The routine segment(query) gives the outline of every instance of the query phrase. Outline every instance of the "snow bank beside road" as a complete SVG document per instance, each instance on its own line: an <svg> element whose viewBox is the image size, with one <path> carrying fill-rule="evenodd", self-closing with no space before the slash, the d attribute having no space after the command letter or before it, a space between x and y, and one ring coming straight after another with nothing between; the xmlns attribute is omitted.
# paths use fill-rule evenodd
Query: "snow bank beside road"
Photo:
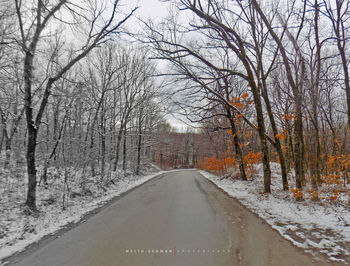
<svg viewBox="0 0 350 266"><path fill-rule="evenodd" d="M89 194L83 195L79 189L81 185L78 182L71 184L71 191L77 191L74 197L68 197L68 206L64 211L62 208L62 181L51 184L49 190L38 186L38 208L41 212L37 218L25 215L21 206L24 201L25 189L23 184L14 179L11 186L6 185L6 190L0 187L2 196L0 207L0 266L3 259L15 253L23 250L29 245L38 241L45 236L54 233L68 224L79 222L84 215L103 205L115 197L141 184L164 172L161 171L144 176L136 176L130 175L124 178L124 173L119 173L120 177L116 178L109 186L101 189L94 188L90 186Z"/></svg>
<svg viewBox="0 0 350 266"><path fill-rule="evenodd" d="M213 182L219 187L238 200L244 205L257 214L274 228L284 237L299 247L304 248L306 252L320 251L329 257L330 260L350 263L350 210L344 206L328 203L320 203L309 200L298 202L292 199L290 192L283 192L280 177L274 175L272 188L273 192L269 195L262 193L263 184L262 175L260 174L254 179L246 182L237 180L227 179L223 179L214 175L204 171L200 171L201 174ZM273 170L278 171L278 164L272 166Z"/></svg>

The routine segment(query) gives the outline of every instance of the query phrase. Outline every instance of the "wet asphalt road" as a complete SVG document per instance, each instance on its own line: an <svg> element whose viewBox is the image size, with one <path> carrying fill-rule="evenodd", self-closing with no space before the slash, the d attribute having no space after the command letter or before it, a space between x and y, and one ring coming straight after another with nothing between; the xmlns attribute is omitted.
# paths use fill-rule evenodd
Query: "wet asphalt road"
<svg viewBox="0 0 350 266"><path fill-rule="evenodd" d="M248 211L234 200L221 191L194 170L172 172L159 176L118 199L112 204L80 225L65 233L58 238L14 258L11 265L26 266L90 266L129 265L134 266L157 265L161 266L172 265L197 266L234 265L329 265L324 258L315 258L295 247L253 214Z"/></svg>

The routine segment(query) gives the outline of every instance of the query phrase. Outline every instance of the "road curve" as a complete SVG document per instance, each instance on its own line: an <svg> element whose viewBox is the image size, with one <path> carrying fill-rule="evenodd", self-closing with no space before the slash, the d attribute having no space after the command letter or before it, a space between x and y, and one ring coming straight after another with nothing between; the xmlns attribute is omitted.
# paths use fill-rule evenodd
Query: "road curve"
<svg viewBox="0 0 350 266"><path fill-rule="evenodd" d="M186 170L170 172L157 177L120 198L112 204L80 225L65 233L58 238L14 258L11 265L24 266L110 266L128 265L132 266L143 265L161 266L182 265L187 266L250 265L330 265L323 257L314 258L295 247L253 214L248 211L195 171Z"/></svg>

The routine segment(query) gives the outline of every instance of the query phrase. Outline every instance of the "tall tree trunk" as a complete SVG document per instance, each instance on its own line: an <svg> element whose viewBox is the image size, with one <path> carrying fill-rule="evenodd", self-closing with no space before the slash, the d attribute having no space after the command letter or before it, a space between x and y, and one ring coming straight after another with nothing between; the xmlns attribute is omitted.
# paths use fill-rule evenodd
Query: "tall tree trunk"
<svg viewBox="0 0 350 266"><path fill-rule="evenodd" d="M280 139L276 136L278 135L278 131L271 105L267 92L267 88L266 81L264 78L262 81L262 93L271 125L272 130L274 135L274 146L277 152L279 158L281 171L282 179L283 190L288 191L289 187L287 175L287 170L285 156L283 152L281 143Z"/></svg>
<svg viewBox="0 0 350 266"><path fill-rule="evenodd" d="M91 130L90 144L89 149L89 162L91 171L91 175L94 176L96 175L94 152L94 133L95 135L94 131L95 123L92 123Z"/></svg>
<svg viewBox="0 0 350 266"><path fill-rule="evenodd" d="M305 180L303 165L304 165L303 158L303 129L302 122L301 101L301 95L297 95L296 98L296 116L294 119L294 150L295 156L294 154L295 164L296 186L298 189L302 189L302 185L304 178Z"/></svg>
<svg viewBox="0 0 350 266"><path fill-rule="evenodd" d="M139 175L140 171L141 155L142 136L142 118L143 108L141 107L139 112L138 127L138 135L137 158L136 171L136 175Z"/></svg>
<svg viewBox="0 0 350 266"><path fill-rule="evenodd" d="M244 67L247 73L243 76L249 83L253 97L257 119L258 124L257 129L259 134L260 142L260 148L262 153L262 157L264 180L264 189L265 193L271 193L271 173L269 161L269 151L267 143L267 139L264 121L264 117L262 105L260 97L260 89L257 85L255 81L255 77L250 64L251 60L248 58L245 47L246 47L245 41L241 38L239 34L232 28L226 25L215 19L205 12L201 7L197 9L197 4L195 0L193 4L186 4L187 8L203 19L207 21L210 26L213 26L216 31L218 31L228 47L230 49L238 56ZM252 0L254 6L258 5L256 1ZM232 43L232 38L235 40Z"/></svg>
<svg viewBox="0 0 350 266"><path fill-rule="evenodd" d="M28 184L27 195L26 204L32 211L36 211L36 183L37 185L36 174L37 170L36 169L36 162L35 157L36 147L37 133L37 129L31 124L33 123L28 123L28 134L27 151L26 156L27 164Z"/></svg>
<svg viewBox="0 0 350 266"><path fill-rule="evenodd" d="M235 152L238 160L241 179L245 181L247 180L247 178L244 165L243 153L240 144L240 142L236 126L234 119L235 119L235 112L230 108L226 105L226 111L227 117L229 120L231 128L233 141L235 149ZM224 78L225 88L225 93L226 99L229 103L230 101L229 82L227 78ZM229 66L229 62L227 61L227 66ZM229 58L227 54L227 60Z"/></svg>
<svg viewBox="0 0 350 266"><path fill-rule="evenodd" d="M253 74L250 70L246 67L248 74L248 78L249 76L251 81L250 83L251 89L253 96L256 111L258 126L258 130L260 141L260 147L262 154L262 158L264 178L264 192L267 193L271 193L271 171L269 161L269 151L267 143L263 112L261 100L260 95L259 87L257 87L254 81Z"/></svg>
<svg viewBox="0 0 350 266"><path fill-rule="evenodd" d="M295 98L296 110L296 117L294 121L295 137L295 161L296 183L297 188L300 189L302 188L302 183L305 178L303 163L304 150L303 143L303 138L302 111L302 93L298 83L294 80L292 71L291 67L286 50L281 40L276 33L273 28L271 24L264 13L261 9L260 6L256 0L252 0L252 4L255 9L258 13L262 19L270 34L279 48L283 61L284 66L286 71L288 82L292 89ZM296 51L300 56L303 64L304 64L300 49ZM292 38L292 42L297 45L295 40L290 33L288 37ZM305 73L302 69L302 82L305 77L304 74ZM304 68L304 65L301 67Z"/></svg>
<svg viewBox="0 0 350 266"><path fill-rule="evenodd" d="M255 13L252 17L251 25L252 29L252 33L254 41L255 47L255 51L257 58L257 67L255 68L255 72L258 78L258 87L261 88L262 96L264 100L266 108L267 113L270 121L272 130L274 135L274 140L272 144L276 150L279 158L281 171L282 179L283 190L288 191L289 188L288 183L285 156L283 152L280 139L276 136L279 134L272 108L268 93L268 88L266 80L271 70L272 65L269 66L265 72L264 68L263 57L264 41L258 39L257 35L259 35L255 18ZM272 63L273 65L278 54L277 50L272 59Z"/></svg>
<svg viewBox="0 0 350 266"><path fill-rule="evenodd" d="M7 137L6 136L5 134L5 153L6 155L5 159L4 168L7 169L9 167L11 159L11 148L12 144L11 146L12 139Z"/></svg>
<svg viewBox="0 0 350 266"><path fill-rule="evenodd" d="M4 140L4 134L1 134L0 143L0 153L1 155Z"/></svg>
<svg viewBox="0 0 350 266"><path fill-rule="evenodd" d="M232 136L235 149L235 152L238 160L240 173L241 179L245 181L247 180L247 178L244 166L243 154L242 150L240 146L240 141L238 135L238 134L234 120L234 117L229 108L226 109L229 120L232 132Z"/></svg>
<svg viewBox="0 0 350 266"><path fill-rule="evenodd" d="M27 148L26 157L27 165L28 183L26 204L30 210L35 211L37 210L36 205L36 175L35 154L36 148L37 134L38 130L36 126L33 118L32 99L32 95L31 88L32 90L33 71L33 67L34 51L27 51L26 54L24 64L24 73L25 95L25 107L27 127L27 135L28 133L27 142Z"/></svg>
<svg viewBox="0 0 350 266"><path fill-rule="evenodd" d="M0 105L0 115L2 126L2 137L5 142L5 157L4 168L7 169L9 165L11 157L11 138L8 133L8 128L7 124L8 122L2 109Z"/></svg>
<svg viewBox="0 0 350 266"><path fill-rule="evenodd" d="M101 111L101 119L100 123L101 127L100 126L101 134L101 179L103 179L105 175L105 166L106 148L106 137L105 118L105 113L104 106L102 106Z"/></svg>
<svg viewBox="0 0 350 266"><path fill-rule="evenodd" d="M119 161L120 147L123 131L124 126L121 125L121 127L118 133L116 147L114 164L113 167L113 171L116 171L118 164Z"/></svg>
<svg viewBox="0 0 350 266"><path fill-rule="evenodd" d="M127 145L126 132L126 127L125 125L123 136L123 166L122 164L123 171L126 171L126 162L127 164L126 159L127 147L126 143Z"/></svg>
<svg viewBox="0 0 350 266"><path fill-rule="evenodd" d="M348 59L346 53L346 45L349 37L345 35L348 31L345 25L344 17L347 17L342 14L342 8L344 4L347 4L347 1L336 1L336 17L330 16L333 20L332 22L334 31L335 31L338 50L340 54L341 60L344 76L344 83L346 95L348 127L350 130L350 78L348 66Z"/></svg>
<svg viewBox="0 0 350 266"><path fill-rule="evenodd" d="M19 114L18 115L17 108L15 106L14 115L17 116L12 123L12 127L8 132L8 122L3 111L1 107L0 108L0 115L2 126L2 132L3 132L1 141L5 140L5 158L4 169L8 168L11 160L11 157L12 143L14 136L17 132L18 127L24 112L23 108ZM2 147L2 142L1 145ZM1 153L1 148L0 151Z"/></svg>
<svg viewBox="0 0 350 266"><path fill-rule="evenodd" d="M286 128L287 134L286 143L285 141L286 149L286 157L287 161L288 171L292 170L291 169L292 162L294 162L294 147L292 134L290 129L288 128ZM287 127L289 127L288 125Z"/></svg>
<svg viewBox="0 0 350 266"><path fill-rule="evenodd" d="M311 181L313 189L316 191L318 190L317 182L321 182L320 166L321 154L318 116L319 92L319 81L321 69L321 47L319 37L319 29L318 25L319 21L319 5L317 0L313 3L315 4L314 28L315 30L316 52L316 75L315 79L312 72L311 77L313 88L311 88L312 108L313 123L315 132L314 140L311 159ZM317 192L313 197L314 200L318 200Z"/></svg>

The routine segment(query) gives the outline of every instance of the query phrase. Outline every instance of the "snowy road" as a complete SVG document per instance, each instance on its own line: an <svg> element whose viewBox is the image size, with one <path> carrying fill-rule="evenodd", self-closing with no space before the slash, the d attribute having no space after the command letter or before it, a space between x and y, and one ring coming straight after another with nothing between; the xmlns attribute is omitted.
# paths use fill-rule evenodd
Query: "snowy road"
<svg viewBox="0 0 350 266"><path fill-rule="evenodd" d="M159 176L125 195L103 210L80 225L44 245L40 245L12 259L13 265L38 266L72 265L72 266L118 265L223 265L331 265L323 258L314 258L295 247L259 219L221 191L195 171L176 171Z"/></svg>

